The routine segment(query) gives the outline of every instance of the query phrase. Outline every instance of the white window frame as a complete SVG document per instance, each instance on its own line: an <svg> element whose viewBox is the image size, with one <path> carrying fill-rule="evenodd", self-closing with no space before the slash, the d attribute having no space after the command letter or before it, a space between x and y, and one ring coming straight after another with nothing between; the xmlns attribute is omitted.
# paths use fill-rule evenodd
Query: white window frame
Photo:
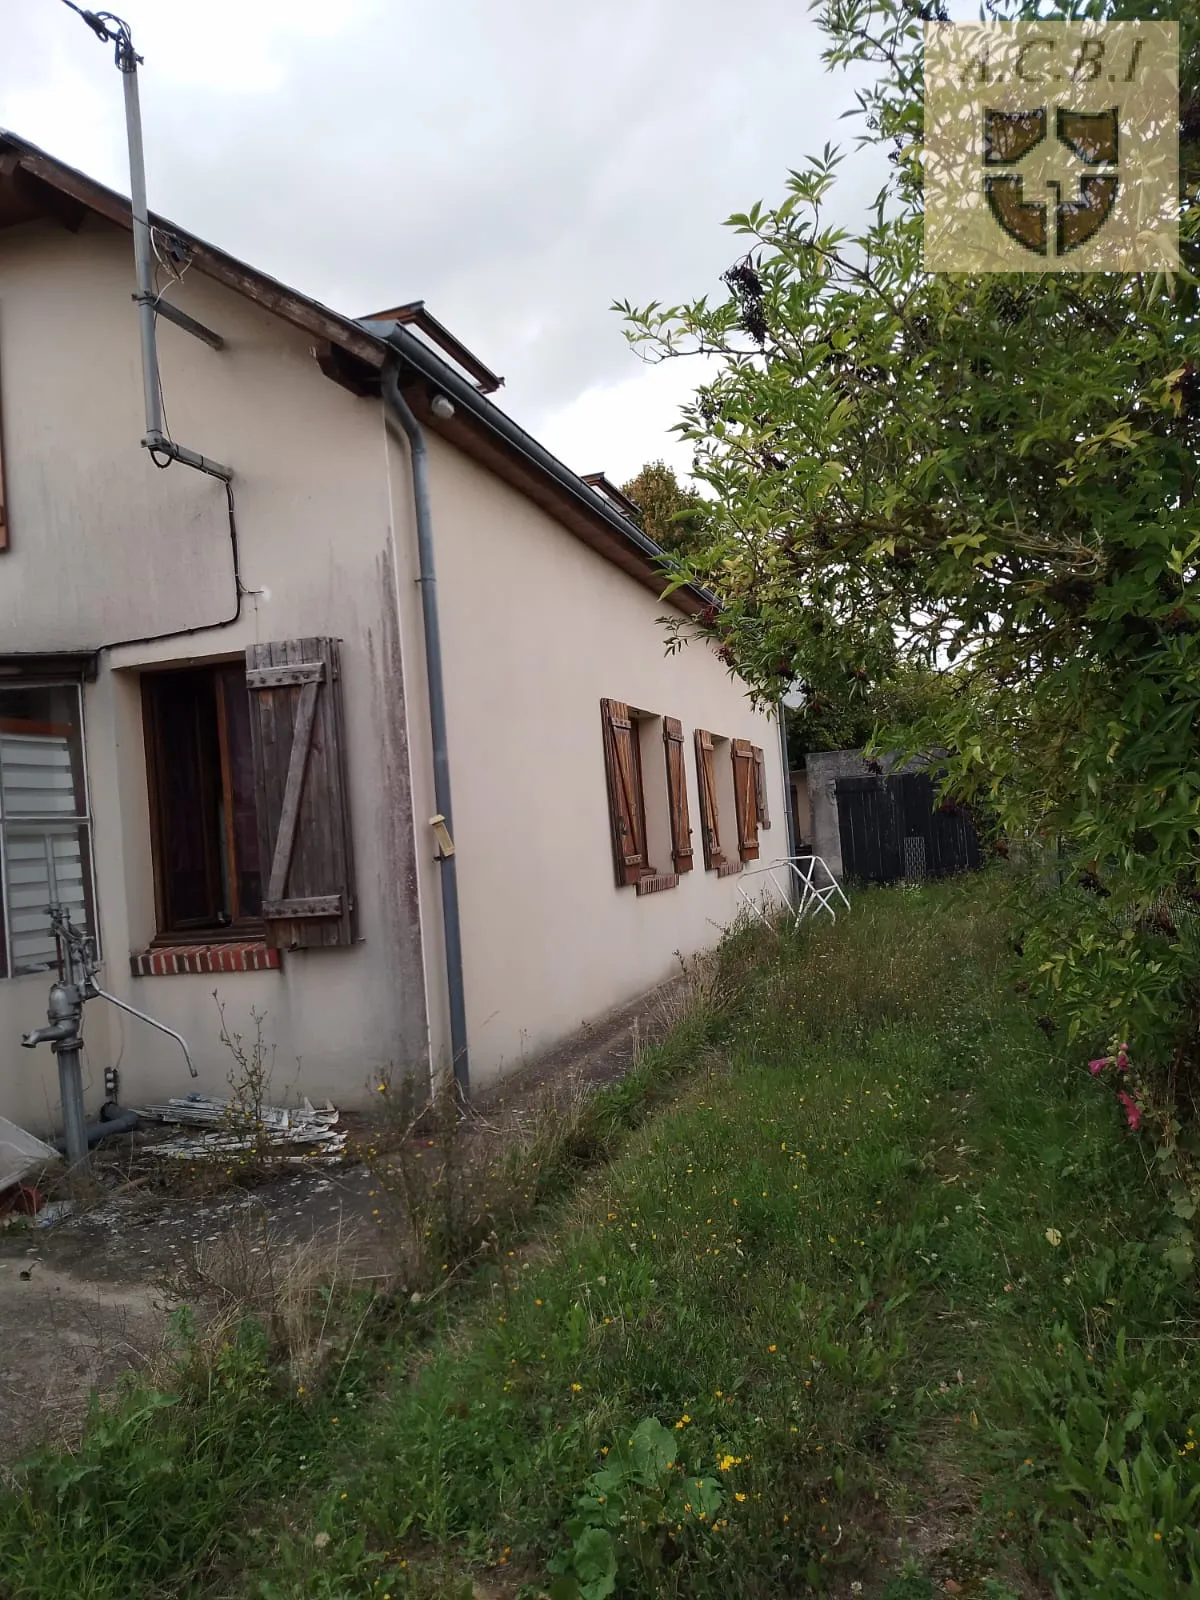
<svg viewBox="0 0 1200 1600"><path fill-rule="evenodd" d="M79 747L83 786L83 813L57 819L86 829L86 874L94 925L89 931L95 942L97 957L101 957L100 922L96 877L93 818L83 685L76 679L42 678L34 679L0 678L0 716L3 708L3 691L8 688L30 691L60 689L74 691L78 715ZM39 978L43 973L15 973L14 965L8 879L8 830L10 823L16 826L45 823L45 816L9 816L3 809L3 798L0 794L0 915L3 919L4 941L4 971L0 973L0 981Z"/></svg>

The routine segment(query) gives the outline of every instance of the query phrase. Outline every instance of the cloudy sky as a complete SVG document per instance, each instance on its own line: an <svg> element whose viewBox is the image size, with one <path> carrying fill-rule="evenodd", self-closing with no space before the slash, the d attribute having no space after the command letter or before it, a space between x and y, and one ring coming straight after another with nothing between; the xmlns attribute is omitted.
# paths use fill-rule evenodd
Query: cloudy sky
<svg viewBox="0 0 1200 1600"><path fill-rule="evenodd" d="M830 140L852 148L856 125L838 120L852 101L852 81L820 67L821 37L798 0L332 0L107 0L127 20L144 59L141 88L151 206L193 232L353 316L419 297L507 381L502 403L573 468L623 479L657 455L686 468L687 453L668 431L692 378L686 362L649 369L628 349L613 299L677 301L712 290L740 247L721 222L732 211L782 196L787 172ZM5 22L0 71L0 124L127 193L121 83L110 53L60 0L0 0ZM850 159L837 211L856 221L882 173L873 157Z"/></svg>

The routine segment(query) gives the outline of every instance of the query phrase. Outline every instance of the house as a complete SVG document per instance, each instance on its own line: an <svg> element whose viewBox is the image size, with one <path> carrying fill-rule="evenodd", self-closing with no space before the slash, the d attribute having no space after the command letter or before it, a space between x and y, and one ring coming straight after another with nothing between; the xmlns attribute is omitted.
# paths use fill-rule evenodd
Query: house
<svg viewBox="0 0 1200 1600"><path fill-rule="evenodd" d="M222 1092L231 1063L218 1026L253 1038L256 1014L275 1061L275 1089L352 1105L385 1068L426 1078L450 1065L476 1090L668 977L734 918L746 865L786 853L787 782L778 730L702 641L668 654L661 616L699 613L708 597L685 588L663 601L657 550L604 481L584 482L515 425L491 399L501 381L418 302L357 319L333 312L156 216L151 223L158 279L157 356L169 449L147 450L128 201L13 136L0 135L0 883L0 1113L39 1131L56 1123L57 1079L50 1050L21 1050L20 1034L43 1023L56 952L44 908L57 899L96 934L108 991L186 1037L206 1092ZM89 1108L101 1100L105 1068L119 1067L122 1099L133 1106L193 1088L172 1042L97 999L85 1008Z"/></svg>

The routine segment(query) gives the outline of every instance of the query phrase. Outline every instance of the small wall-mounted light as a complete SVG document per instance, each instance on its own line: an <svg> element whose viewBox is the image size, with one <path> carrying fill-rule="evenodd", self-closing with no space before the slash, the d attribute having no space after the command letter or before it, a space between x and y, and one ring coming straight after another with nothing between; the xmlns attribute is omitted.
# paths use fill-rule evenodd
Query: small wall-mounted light
<svg viewBox="0 0 1200 1600"><path fill-rule="evenodd" d="M453 402L446 396L439 393L432 398L431 405L431 412L437 417L443 420L448 420L455 415L455 408Z"/></svg>

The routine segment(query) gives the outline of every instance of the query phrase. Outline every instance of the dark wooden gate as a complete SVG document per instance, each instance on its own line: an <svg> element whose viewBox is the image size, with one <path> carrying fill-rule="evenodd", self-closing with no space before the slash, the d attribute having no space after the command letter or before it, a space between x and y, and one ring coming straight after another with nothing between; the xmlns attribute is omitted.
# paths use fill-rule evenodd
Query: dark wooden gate
<svg viewBox="0 0 1200 1600"><path fill-rule="evenodd" d="M883 883L894 882L902 876L903 863L899 845L900 829L897 813L897 792L878 778L839 778L835 784L844 875L861 881Z"/></svg>
<svg viewBox="0 0 1200 1600"><path fill-rule="evenodd" d="M958 871L976 869L981 864L978 840L969 814L955 807L944 808L937 802L932 779L926 772L879 777L865 776L838 779L835 786L844 877L864 882L889 883L905 879L937 878Z"/></svg>

